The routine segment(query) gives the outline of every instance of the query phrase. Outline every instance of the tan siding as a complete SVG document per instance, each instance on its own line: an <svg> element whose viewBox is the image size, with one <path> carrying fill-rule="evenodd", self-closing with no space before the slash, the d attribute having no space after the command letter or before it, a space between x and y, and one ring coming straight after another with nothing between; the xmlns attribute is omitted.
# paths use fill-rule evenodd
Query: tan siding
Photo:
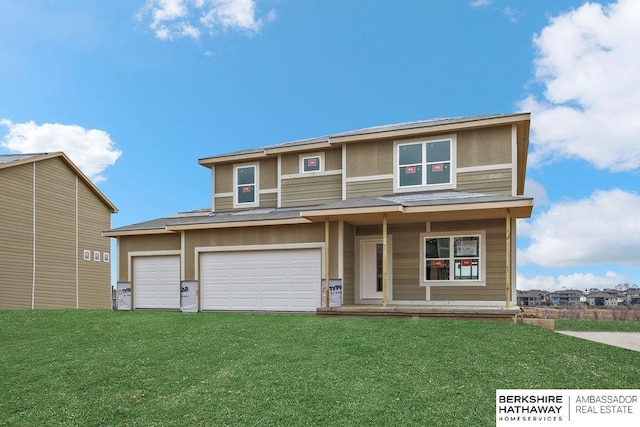
<svg viewBox="0 0 640 427"><path fill-rule="evenodd" d="M374 142L362 143L347 145L347 160L346 175L348 178L353 177L359 177L376 175L393 174L393 141L376 141Z"/></svg>
<svg viewBox="0 0 640 427"><path fill-rule="evenodd" d="M76 266L75 193L76 176L59 157L39 162L36 166L36 233L35 308L48 308L75 307L76 295L76 279L75 270Z"/></svg>
<svg viewBox="0 0 640 427"><path fill-rule="evenodd" d="M224 211L228 211L233 209L233 197L229 196L227 197L216 197L215 200L215 211L218 212Z"/></svg>
<svg viewBox="0 0 640 427"><path fill-rule="evenodd" d="M214 191L216 194L221 193L233 193L233 164L220 164L215 166L215 187Z"/></svg>
<svg viewBox="0 0 640 427"><path fill-rule="evenodd" d="M355 230L353 225L346 223L344 224L343 241L344 246L343 261L343 304L348 305L354 304L355 274Z"/></svg>
<svg viewBox="0 0 640 427"><path fill-rule="evenodd" d="M451 223L432 223L432 231L486 230L486 286L432 286L431 291L431 300L436 301L503 301L505 297L506 275L506 251L505 236L506 228L504 220L490 220L486 221L475 221Z"/></svg>
<svg viewBox="0 0 640 427"><path fill-rule="evenodd" d="M275 193L269 193L265 194L260 194L259 199L259 206L262 207L277 207L277 194Z"/></svg>
<svg viewBox="0 0 640 427"><path fill-rule="evenodd" d="M324 223L316 224L236 228L209 230L187 231L185 238L185 274L187 280L193 280L195 276L195 269L194 256L196 247L236 246L279 245L301 243L324 243ZM333 230L330 237L333 246L337 244L337 234ZM332 259L333 266L332 274L337 274L337 259ZM337 226L333 223L332 230Z"/></svg>
<svg viewBox="0 0 640 427"><path fill-rule="evenodd" d="M342 169L342 148L337 149L329 150L325 152L325 171L329 171L340 170Z"/></svg>
<svg viewBox="0 0 640 427"><path fill-rule="evenodd" d="M392 296L394 300L425 300L426 296L425 288L419 286L420 259L419 255L420 247L420 233L424 232L425 228L425 224L414 224L416 225L398 226L389 226L389 232L393 237L392 271L393 273L393 294Z"/></svg>
<svg viewBox="0 0 640 427"><path fill-rule="evenodd" d="M457 167L469 167L511 163L512 159L511 152L511 126L502 126L489 128L464 131L457 134Z"/></svg>
<svg viewBox="0 0 640 427"><path fill-rule="evenodd" d="M32 250L33 244L32 221L33 209L32 211L33 163L0 170L0 204L2 211L0 218L0 308L31 308L32 276Z"/></svg>
<svg viewBox="0 0 640 427"><path fill-rule="evenodd" d="M333 175L316 175L308 177L302 177L282 180L281 184L282 198L282 206L285 207L314 205L342 200L342 186L341 175Z"/></svg>
<svg viewBox="0 0 640 427"><path fill-rule="evenodd" d="M110 238L102 237L101 232L110 228L110 212L108 207L79 179L78 196L78 251L76 255L78 260L79 308L109 308L111 304L111 288L110 273L111 269ZM83 250L90 250L92 254L92 261L83 261ZM99 263L93 260L93 251L100 251L101 257ZM109 262L104 262L104 253L109 254Z"/></svg>
<svg viewBox="0 0 640 427"><path fill-rule="evenodd" d="M181 250L181 235L178 233L168 233L166 234L130 236L123 236L118 238L118 281L128 281L128 272L129 252L159 251L174 250Z"/></svg>
<svg viewBox="0 0 640 427"><path fill-rule="evenodd" d="M293 154L282 154L281 159L281 173L284 175L291 175L300 173L299 166L299 153Z"/></svg>
<svg viewBox="0 0 640 427"><path fill-rule="evenodd" d="M273 157L268 159L261 160L259 164L259 169L260 177L259 184L260 190L273 189L277 189L277 158Z"/></svg>
<svg viewBox="0 0 640 427"><path fill-rule="evenodd" d="M386 179L384 180L361 181L357 182L347 182L346 186L347 190L347 199L368 196L372 196L372 197L388 195L393 193L393 179Z"/></svg>
<svg viewBox="0 0 640 427"><path fill-rule="evenodd" d="M509 169L500 169L498 170L457 173L457 191L488 193L512 195L512 171Z"/></svg>

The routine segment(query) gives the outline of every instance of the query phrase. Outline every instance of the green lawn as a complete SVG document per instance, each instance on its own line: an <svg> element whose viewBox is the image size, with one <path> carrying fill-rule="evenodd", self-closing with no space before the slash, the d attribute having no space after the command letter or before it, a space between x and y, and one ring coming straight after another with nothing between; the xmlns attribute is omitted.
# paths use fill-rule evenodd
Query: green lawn
<svg viewBox="0 0 640 427"><path fill-rule="evenodd" d="M63 311L0 311L0 425L382 425L495 426L495 390L499 388L637 388L640 375L640 353L576 339L539 328L499 322L392 319L331 318L308 315L224 314L192 314L155 312Z"/></svg>
<svg viewBox="0 0 640 427"><path fill-rule="evenodd" d="M556 319L555 322L555 330L578 331L608 331L631 332L640 332L640 321L589 320Z"/></svg>

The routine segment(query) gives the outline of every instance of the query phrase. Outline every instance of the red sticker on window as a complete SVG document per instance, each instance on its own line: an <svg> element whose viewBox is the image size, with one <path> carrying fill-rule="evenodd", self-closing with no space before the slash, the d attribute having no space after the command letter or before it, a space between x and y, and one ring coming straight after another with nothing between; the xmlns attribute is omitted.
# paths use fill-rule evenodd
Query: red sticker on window
<svg viewBox="0 0 640 427"><path fill-rule="evenodd" d="M317 166L317 159L309 159L308 158L307 163L309 167L313 167Z"/></svg>
<svg viewBox="0 0 640 427"><path fill-rule="evenodd" d="M433 267L437 267L436 268L440 267L444 267L445 263L444 260L436 260L434 261L433 262Z"/></svg>
<svg viewBox="0 0 640 427"><path fill-rule="evenodd" d="M467 267L472 266L472 260L470 259L462 259L461 261L461 265Z"/></svg>
<svg viewBox="0 0 640 427"><path fill-rule="evenodd" d="M432 167L432 172L442 172L443 170L443 164L433 164Z"/></svg>
<svg viewBox="0 0 640 427"><path fill-rule="evenodd" d="M417 169L415 166L410 166L405 168L405 173L408 174L412 174L416 173Z"/></svg>
<svg viewBox="0 0 640 427"><path fill-rule="evenodd" d="M243 193L247 193L251 192L252 188L251 186L243 186L242 189Z"/></svg>

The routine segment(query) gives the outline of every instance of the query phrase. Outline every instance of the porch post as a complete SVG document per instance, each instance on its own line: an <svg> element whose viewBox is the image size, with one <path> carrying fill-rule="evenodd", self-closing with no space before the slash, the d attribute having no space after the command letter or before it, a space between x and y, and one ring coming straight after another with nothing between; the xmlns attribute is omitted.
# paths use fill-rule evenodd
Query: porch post
<svg viewBox="0 0 640 427"><path fill-rule="evenodd" d="M383 214L383 233L382 268L382 280L383 302L383 308L387 306L388 298L387 291L388 293L388 280L387 273L388 275L387 262L388 257L387 250L387 216Z"/></svg>
<svg viewBox="0 0 640 427"><path fill-rule="evenodd" d="M510 305L511 295L511 275L512 277L511 270L511 218L510 209L507 209L506 222L506 280L505 299L505 303L507 309Z"/></svg>
<svg viewBox="0 0 640 427"><path fill-rule="evenodd" d="M328 216L325 220L325 298L326 308L330 308L330 286L329 282L330 270L329 254L330 250L329 242L330 222Z"/></svg>

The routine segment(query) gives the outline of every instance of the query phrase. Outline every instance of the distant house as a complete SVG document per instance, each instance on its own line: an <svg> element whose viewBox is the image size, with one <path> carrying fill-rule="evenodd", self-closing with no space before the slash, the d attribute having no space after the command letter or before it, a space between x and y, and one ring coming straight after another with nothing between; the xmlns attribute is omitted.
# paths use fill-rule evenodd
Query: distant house
<svg viewBox="0 0 640 427"><path fill-rule="evenodd" d="M581 303L581 299L584 298L583 292L578 290L561 290L552 292L548 295L549 301L551 305L569 306L578 305Z"/></svg>
<svg viewBox="0 0 640 427"><path fill-rule="evenodd" d="M457 307L466 306L500 310L506 313L517 312L515 280L516 219L530 217L534 201L524 193L530 122L529 113L426 120L374 127L207 157L198 162L211 171L211 208L116 228L103 235L118 238L118 283L130 285L133 309L181 309L181 283L199 287L198 311L321 311L334 291L338 305L356 307Z"/></svg>
<svg viewBox="0 0 640 427"><path fill-rule="evenodd" d="M529 307L542 305L542 304L547 302L547 298L548 292L539 290L530 290L526 291L518 291L518 306L523 307Z"/></svg>
<svg viewBox="0 0 640 427"><path fill-rule="evenodd" d="M57 152L36 154L0 155L0 286L0 309L69 308L107 308L111 307L110 262L110 241L100 233L110 228L111 214L117 212L116 208L64 153Z"/></svg>
<svg viewBox="0 0 640 427"><path fill-rule="evenodd" d="M633 289L633 288L628 290L626 296L625 301L627 304L636 305L640 304L640 289Z"/></svg>
<svg viewBox="0 0 640 427"><path fill-rule="evenodd" d="M586 301L589 306L618 306L618 293L604 292L595 292L591 293L586 296Z"/></svg>

